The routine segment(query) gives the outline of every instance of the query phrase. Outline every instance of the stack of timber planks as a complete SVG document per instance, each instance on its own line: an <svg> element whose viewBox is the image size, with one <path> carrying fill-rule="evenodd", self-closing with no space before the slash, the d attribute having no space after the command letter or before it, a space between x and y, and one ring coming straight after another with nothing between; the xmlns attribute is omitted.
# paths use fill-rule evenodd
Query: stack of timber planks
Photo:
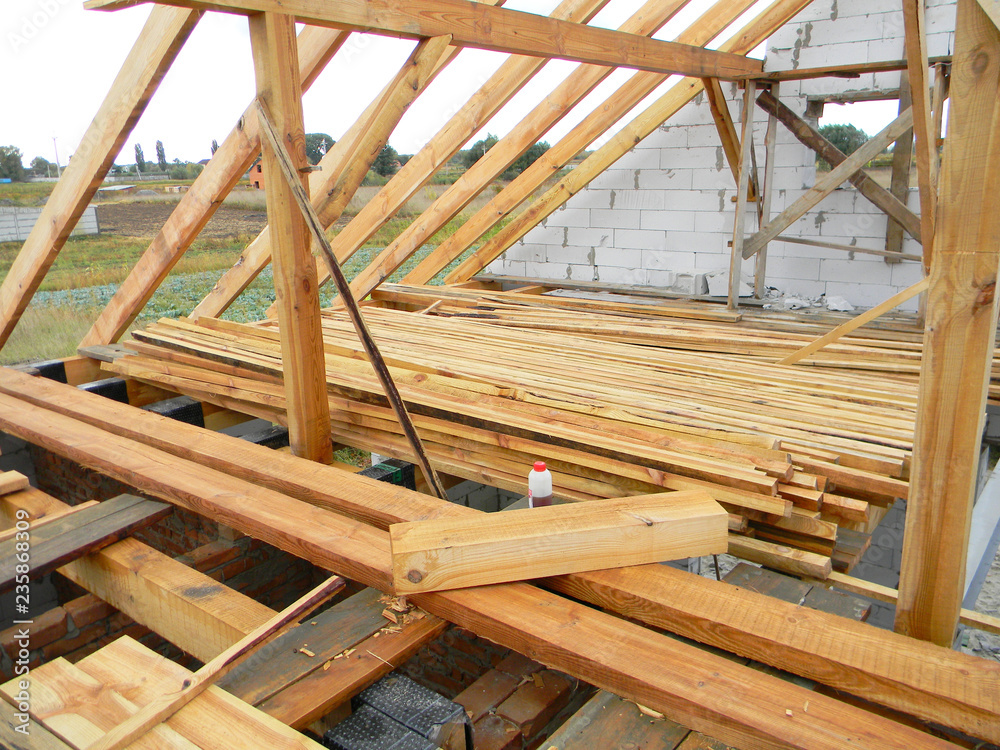
<svg viewBox="0 0 1000 750"><path fill-rule="evenodd" d="M557 331L509 327L455 316L425 315L368 306L366 317L437 470L522 493L533 461L545 458L553 472L555 497L569 502L679 490L706 490L730 512L730 549L734 554L790 573L825 578L832 569L848 572L866 551L869 533L895 498L905 497L916 402L915 388L877 375L785 367L731 354L682 352L583 337ZM121 357L111 366L116 372L239 411L281 422L286 420L279 337L275 324L243 325L203 318L199 323L164 320L134 335L136 355ZM327 310L322 318L333 440L408 460L414 460L348 320L341 312Z"/></svg>

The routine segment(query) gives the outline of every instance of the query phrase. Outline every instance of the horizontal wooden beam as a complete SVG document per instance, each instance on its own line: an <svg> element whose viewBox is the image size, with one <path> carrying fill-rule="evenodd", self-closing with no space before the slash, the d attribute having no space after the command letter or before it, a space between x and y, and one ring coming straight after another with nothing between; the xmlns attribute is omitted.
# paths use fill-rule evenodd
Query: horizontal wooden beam
<svg viewBox="0 0 1000 750"><path fill-rule="evenodd" d="M863 63L826 66L766 72L761 75L752 77L761 82L777 82L789 80L802 80L826 77L855 78L867 73L889 72L907 69L907 59L901 59L897 60L879 61ZM930 64L943 63L951 63L952 55L946 55L930 58ZM991 2L994 0L981 0L985 2Z"/></svg>
<svg viewBox="0 0 1000 750"><path fill-rule="evenodd" d="M339 0L335 3L319 3L309 0L166 0L169 5L243 14L277 12L293 15L302 23L413 39L451 35L455 45L537 57L550 57L592 64L631 68L660 73L727 79L746 74L757 75L762 71L762 62L737 55L574 23L529 13L504 9L466 0L423 0L418 4L401 4L392 0ZM149 0L89 0L85 6L90 9L113 10L143 3Z"/></svg>

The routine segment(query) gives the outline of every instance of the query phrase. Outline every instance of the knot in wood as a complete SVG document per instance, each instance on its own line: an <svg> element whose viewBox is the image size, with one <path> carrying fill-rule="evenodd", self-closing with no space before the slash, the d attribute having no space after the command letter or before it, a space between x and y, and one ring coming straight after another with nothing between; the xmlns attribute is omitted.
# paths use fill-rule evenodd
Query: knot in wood
<svg viewBox="0 0 1000 750"><path fill-rule="evenodd" d="M411 582L415 584L420 583L423 578L423 574L419 571L414 569L409 571L407 575L407 579Z"/></svg>
<svg viewBox="0 0 1000 750"><path fill-rule="evenodd" d="M976 307L992 306L995 293L996 284L995 280L982 286L979 291L976 301Z"/></svg>

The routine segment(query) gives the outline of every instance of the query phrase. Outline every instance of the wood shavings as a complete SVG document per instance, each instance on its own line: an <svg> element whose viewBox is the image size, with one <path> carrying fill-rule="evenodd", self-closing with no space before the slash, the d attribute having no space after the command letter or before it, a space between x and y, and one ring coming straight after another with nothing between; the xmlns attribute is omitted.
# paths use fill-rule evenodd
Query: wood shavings
<svg viewBox="0 0 1000 750"><path fill-rule="evenodd" d="M329 660L324 663L323 668L324 671L327 671L330 667L333 661Z"/></svg>
<svg viewBox="0 0 1000 750"><path fill-rule="evenodd" d="M315 657L315 653L308 649L303 646L298 649L298 652L311 658Z"/></svg>
<svg viewBox="0 0 1000 750"><path fill-rule="evenodd" d="M642 714L651 718L657 719L661 720L665 718L664 714L656 711L641 704L635 703L638 709Z"/></svg>
<svg viewBox="0 0 1000 750"><path fill-rule="evenodd" d="M786 716L791 717L793 717L793 713L792 710L788 709L786 709L785 712Z"/></svg>
<svg viewBox="0 0 1000 750"><path fill-rule="evenodd" d="M532 679L534 684L536 688L540 689L544 688L544 681L541 674L536 672L532 675Z"/></svg>
<svg viewBox="0 0 1000 750"><path fill-rule="evenodd" d="M395 624L399 624L399 619L396 614L391 609L387 608L382 611L382 616L391 621Z"/></svg>

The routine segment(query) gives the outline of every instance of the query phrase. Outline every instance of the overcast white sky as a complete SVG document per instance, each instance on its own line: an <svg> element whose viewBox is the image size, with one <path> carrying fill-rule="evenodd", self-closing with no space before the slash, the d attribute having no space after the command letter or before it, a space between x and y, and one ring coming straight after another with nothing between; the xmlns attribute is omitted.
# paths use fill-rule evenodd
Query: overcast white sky
<svg viewBox="0 0 1000 750"><path fill-rule="evenodd" d="M22 150L26 167L36 155L54 161L54 137L63 166L78 144L150 12L150 5L109 13L82 10L82 0L4 0L0 18L0 145L15 145ZM134 143L141 143L147 160L155 160L155 142L162 139L168 160L196 161L209 157L212 138L222 141L253 97L254 83L246 18L209 12L205 15L178 57L117 160L121 165L134 163ZM354 34L304 98L306 132L325 132L338 139L408 56L414 42ZM499 65L504 55L466 49L412 106L389 141L401 153L415 153ZM503 135L574 67L572 63L552 61L482 130ZM632 73L619 70L544 138L553 143ZM614 0L592 23L615 28L641 5L641 0ZM669 40L710 4L708 0L692 0L688 8L657 35ZM548 14L558 0L510 0L505 7ZM895 115L893 104L882 122L859 123L871 135Z"/></svg>

